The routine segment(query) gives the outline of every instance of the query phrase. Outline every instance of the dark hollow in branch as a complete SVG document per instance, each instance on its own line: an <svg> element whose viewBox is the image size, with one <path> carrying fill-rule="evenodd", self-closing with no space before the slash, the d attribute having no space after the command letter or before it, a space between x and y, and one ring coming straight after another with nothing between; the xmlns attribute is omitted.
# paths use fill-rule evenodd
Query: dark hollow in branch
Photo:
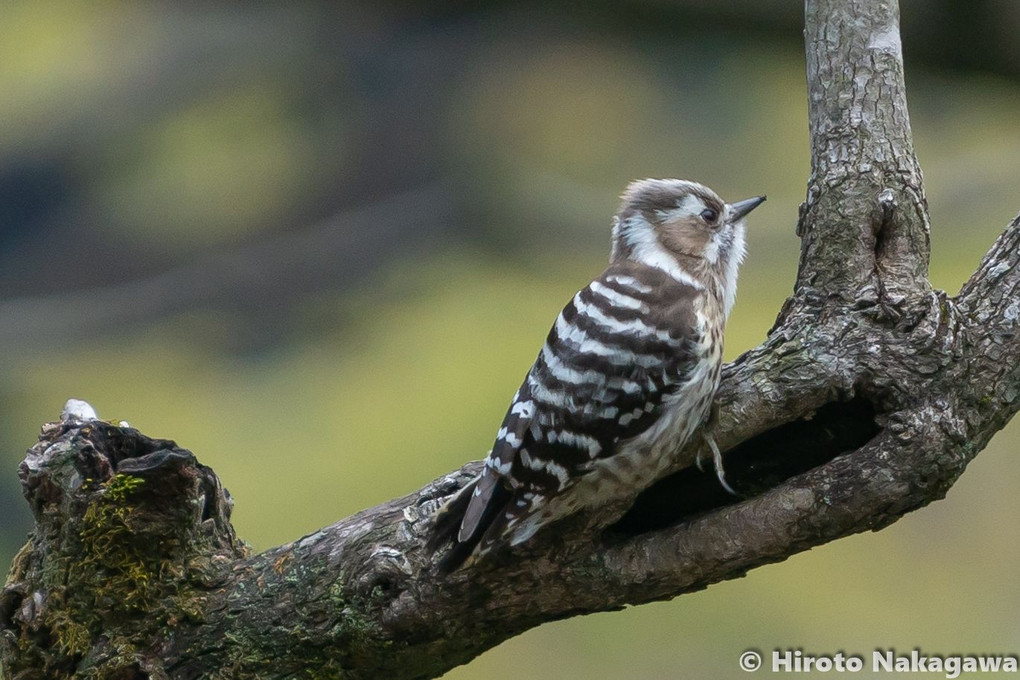
<svg viewBox="0 0 1020 680"><path fill-rule="evenodd" d="M745 441L725 453L727 480L741 496L735 497L724 490L711 472L703 472L694 467L688 467L661 479L638 495L633 505L610 530L629 535L638 534L671 526L687 518L761 494L787 480L830 461L837 456L862 447L879 433L874 406L864 398L856 397L846 402L835 402L824 405L808 418L803 418L780 425Z"/></svg>

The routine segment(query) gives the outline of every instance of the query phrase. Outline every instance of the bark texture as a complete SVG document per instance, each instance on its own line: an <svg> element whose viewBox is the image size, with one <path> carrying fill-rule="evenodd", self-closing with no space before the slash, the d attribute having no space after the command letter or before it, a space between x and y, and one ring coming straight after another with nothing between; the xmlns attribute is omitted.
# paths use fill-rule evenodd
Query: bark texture
<svg viewBox="0 0 1020 680"><path fill-rule="evenodd" d="M809 0L805 19L813 168L798 227L803 251L794 295L787 301L766 341L725 368L715 439L726 452L728 476L744 497L727 496L709 476L693 471L694 447L679 451L670 474L606 518L573 518L536 536L529 545L440 578L423 546L437 505L470 478L476 462L433 482L415 493L360 513L286 545L252 556L234 534L229 521L230 500L214 474L175 444L107 423L69 418L47 426L21 466L21 479L37 523L32 538L19 555L0 598L0 664L10 678L392 678L432 678L529 628L555 619L675 597L845 535L881 527L944 495L972 458L1017 411L1020 392L1020 217L1012 222L956 298L931 289L927 279L929 225L920 169L914 154L906 109L896 2Z"/></svg>

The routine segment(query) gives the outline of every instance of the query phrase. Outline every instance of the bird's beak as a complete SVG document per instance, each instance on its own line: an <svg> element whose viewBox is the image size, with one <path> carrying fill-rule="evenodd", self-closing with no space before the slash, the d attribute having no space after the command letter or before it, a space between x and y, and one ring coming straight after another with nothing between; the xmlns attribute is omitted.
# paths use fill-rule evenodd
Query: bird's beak
<svg viewBox="0 0 1020 680"><path fill-rule="evenodd" d="M743 200L730 205L730 210L729 221L735 222L741 219L766 200L766 196L763 195Z"/></svg>

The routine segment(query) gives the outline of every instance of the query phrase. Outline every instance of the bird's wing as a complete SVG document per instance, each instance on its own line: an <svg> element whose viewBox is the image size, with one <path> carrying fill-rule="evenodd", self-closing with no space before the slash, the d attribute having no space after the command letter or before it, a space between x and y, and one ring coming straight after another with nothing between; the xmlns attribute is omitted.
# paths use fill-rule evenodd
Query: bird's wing
<svg viewBox="0 0 1020 680"><path fill-rule="evenodd" d="M513 400L464 513L457 539L462 543L497 541L509 526L573 484L591 470L595 461L614 455L618 442L637 436L657 420L663 399L686 380L695 362L698 324L692 301L700 293L694 286L679 282L659 270L632 262L614 265L575 296L560 313L533 367Z"/></svg>

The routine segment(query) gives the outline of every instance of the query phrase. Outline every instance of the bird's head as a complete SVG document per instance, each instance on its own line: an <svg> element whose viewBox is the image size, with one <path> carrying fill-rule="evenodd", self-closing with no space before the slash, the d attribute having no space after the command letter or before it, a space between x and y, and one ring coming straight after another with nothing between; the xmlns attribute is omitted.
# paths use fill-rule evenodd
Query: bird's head
<svg viewBox="0 0 1020 680"><path fill-rule="evenodd" d="M729 290L735 290L737 268L745 255L745 231L743 218L766 199L762 196L728 204L709 188L694 182L675 179L647 179L632 182L622 196L622 203L614 222L611 260L628 259L661 269L679 278L717 278L730 298Z"/></svg>

